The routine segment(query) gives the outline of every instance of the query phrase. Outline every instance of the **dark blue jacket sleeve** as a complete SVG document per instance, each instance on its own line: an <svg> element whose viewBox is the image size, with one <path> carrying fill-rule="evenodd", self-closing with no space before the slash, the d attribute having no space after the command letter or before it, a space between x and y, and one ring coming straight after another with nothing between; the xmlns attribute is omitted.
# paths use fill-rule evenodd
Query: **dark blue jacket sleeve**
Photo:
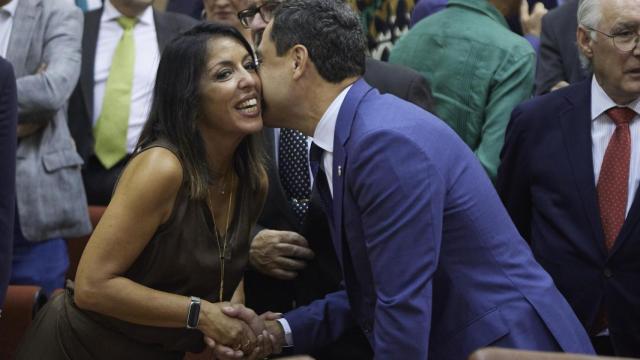
<svg viewBox="0 0 640 360"><path fill-rule="evenodd" d="M15 206L15 176L16 150L17 98L16 81L12 67L7 61L0 57L0 308L4 302L10 276Z"/></svg>

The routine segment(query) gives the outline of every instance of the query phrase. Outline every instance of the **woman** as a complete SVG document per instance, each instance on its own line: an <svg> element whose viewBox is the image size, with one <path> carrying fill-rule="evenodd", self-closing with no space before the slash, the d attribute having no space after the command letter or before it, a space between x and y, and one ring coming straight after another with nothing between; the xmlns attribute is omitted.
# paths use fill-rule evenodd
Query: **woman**
<svg viewBox="0 0 640 360"><path fill-rule="evenodd" d="M246 324L223 314L221 310L231 302L242 301L241 279L248 257L250 230L261 210L267 186L266 174L257 142L262 125L260 101L261 84L257 74L257 64L250 45L236 29L204 23L195 27L171 42L164 51L159 65L151 113L139 141L135 155L123 172L110 203L86 248L79 265L75 287L69 286L63 295L54 298L38 315L19 350L18 359L181 359L186 351L199 352L204 348L203 334L222 344L240 350L254 358L269 345L262 335L257 338Z"/></svg>

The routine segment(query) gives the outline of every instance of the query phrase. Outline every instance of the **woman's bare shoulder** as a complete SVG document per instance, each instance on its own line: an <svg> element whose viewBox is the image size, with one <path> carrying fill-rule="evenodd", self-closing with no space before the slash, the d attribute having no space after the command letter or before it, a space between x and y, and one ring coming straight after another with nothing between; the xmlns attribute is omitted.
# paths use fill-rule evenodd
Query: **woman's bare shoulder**
<svg viewBox="0 0 640 360"><path fill-rule="evenodd" d="M156 198L154 202L173 199L182 184L183 178L183 169L180 161L176 155L171 151L162 147L154 147L143 151L132 158L122 175L117 189L125 193L132 191L140 195L144 195Z"/></svg>

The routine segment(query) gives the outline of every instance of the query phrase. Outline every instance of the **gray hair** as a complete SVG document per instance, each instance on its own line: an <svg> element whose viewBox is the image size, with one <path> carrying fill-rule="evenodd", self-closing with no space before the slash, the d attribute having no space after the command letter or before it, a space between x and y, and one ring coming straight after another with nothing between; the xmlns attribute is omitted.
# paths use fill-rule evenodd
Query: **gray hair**
<svg viewBox="0 0 640 360"><path fill-rule="evenodd" d="M588 28L596 28L598 27L602 17L601 0L580 0L577 15L578 25ZM579 48L578 53L581 65L586 69L591 71L592 67L591 60L582 53ZM587 28L588 35L593 39L595 39L595 33Z"/></svg>

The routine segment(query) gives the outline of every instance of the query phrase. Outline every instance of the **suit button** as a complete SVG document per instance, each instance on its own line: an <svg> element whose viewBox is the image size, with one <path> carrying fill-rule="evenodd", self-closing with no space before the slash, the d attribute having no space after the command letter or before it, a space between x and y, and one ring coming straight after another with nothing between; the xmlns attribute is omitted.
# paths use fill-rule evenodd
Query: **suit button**
<svg viewBox="0 0 640 360"><path fill-rule="evenodd" d="M604 275L606 279L613 277L613 273L611 269L609 268L605 268L603 272Z"/></svg>

